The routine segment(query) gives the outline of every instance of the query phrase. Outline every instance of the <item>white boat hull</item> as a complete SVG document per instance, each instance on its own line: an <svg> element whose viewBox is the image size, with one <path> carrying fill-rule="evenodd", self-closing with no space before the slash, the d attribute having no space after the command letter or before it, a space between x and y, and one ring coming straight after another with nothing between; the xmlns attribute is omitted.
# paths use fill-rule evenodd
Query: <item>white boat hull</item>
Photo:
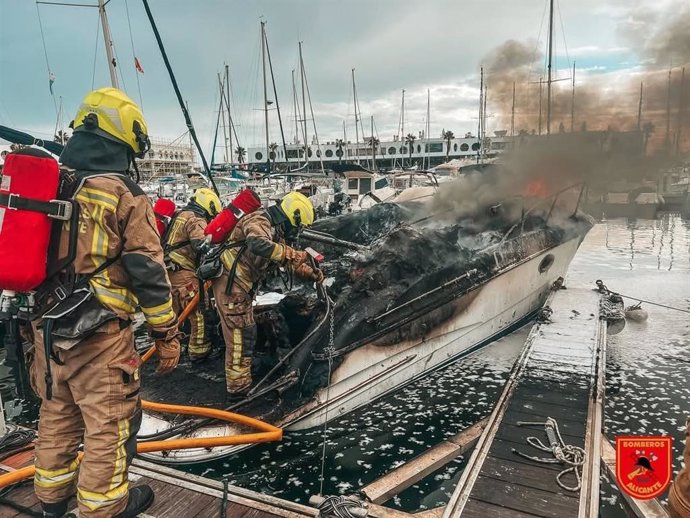
<svg viewBox="0 0 690 518"><path fill-rule="evenodd" d="M564 277L581 241L578 237L536 255L511 268L452 303L457 306L455 315L432 330L422 338L390 345L379 346L374 343L365 345L348 354L332 375L330 387L319 390L314 401L286 416L280 424L290 430L300 430L322 425L324 421L339 417L400 387L429 371L440 367L490 341L540 308L544 303L554 281L559 277ZM549 254L553 256L553 263L546 273L538 271L541 261Z"/></svg>

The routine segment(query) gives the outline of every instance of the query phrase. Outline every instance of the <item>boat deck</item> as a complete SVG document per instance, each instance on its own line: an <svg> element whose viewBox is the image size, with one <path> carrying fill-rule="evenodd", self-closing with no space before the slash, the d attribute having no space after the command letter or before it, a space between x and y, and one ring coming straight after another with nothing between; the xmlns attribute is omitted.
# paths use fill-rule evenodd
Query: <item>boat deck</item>
<svg viewBox="0 0 690 518"><path fill-rule="evenodd" d="M593 443L600 439L601 415L596 403L599 387L598 381L604 370L605 322L599 320L600 295L590 289L556 291L550 300L551 322L534 325L522 354L478 444L444 516L482 517L560 517L578 516L581 507L596 509L592 516L598 515L598 464L600 456ZM528 437L535 437L548 445L544 424L529 426L521 423L544 423L548 417L556 420L564 443L586 449L581 491L569 491L559 486L555 477L567 466L539 462L525 458L516 452L536 458L553 458L551 453L538 450L527 442ZM577 481L571 473L561 480L566 485L576 485Z"/></svg>

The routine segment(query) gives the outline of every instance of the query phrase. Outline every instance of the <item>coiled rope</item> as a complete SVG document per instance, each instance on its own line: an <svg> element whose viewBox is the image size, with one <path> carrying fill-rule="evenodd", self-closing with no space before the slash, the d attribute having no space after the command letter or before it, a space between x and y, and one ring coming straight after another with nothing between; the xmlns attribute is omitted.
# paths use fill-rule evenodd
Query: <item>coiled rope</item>
<svg viewBox="0 0 690 518"><path fill-rule="evenodd" d="M578 492L581 487L581 479L582 465L584 464L585 452L583 448L576 446L566 444L561 436L558 424L555 419L548 417L545 422L528 422L518 421L516 426L543 426L548 440L549 444L544 444L541 440L536 437L531 436L526 439L527 443L539 450L551 453L553 458L538 457L525 454L513 448L513 453L531 461L544 464L559 464L567 466L563 470L556 475L556 482L563 490L574 492ZM573 486L568 486L561 479L570 473L574 474L577 483Z"/></svg>
<svg viewBox="0 0 690 518"><path fill-rule="evenodd" d="M323 518L360 518L367 515L357 511L355 510L365 509L364 505L362 502L343 496L325 496L323 502L318 505L319 516Z"/></svg>

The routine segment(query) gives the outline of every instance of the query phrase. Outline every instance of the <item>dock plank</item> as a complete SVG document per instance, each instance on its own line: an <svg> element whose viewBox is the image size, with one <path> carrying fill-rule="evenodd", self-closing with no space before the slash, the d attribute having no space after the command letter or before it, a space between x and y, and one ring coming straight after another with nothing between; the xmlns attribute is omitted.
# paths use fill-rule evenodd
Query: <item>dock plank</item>
<svg viewBox="0 0 690 518"><path fill-rule="evenodd" d="M534 325L525 346L474 453L471 457L443 518L498 516L523 516L573 518L579 515L581 494L562 489L556 482L556 475L568 466L555 463L540 463L517 455L515 451L538 458L554 459L552 454L535 448L527 442L527 437L535 437L545 444L549 443L543 425L517 426L518 422L544 423L549 417L555 420L565 443L584 447L592 408L592 388L602 340L599 317L599 295L589 290L563 290L552 295L549 304L553 311L551 322ZM599 495L589 496L589 503ZM567 475L565 483L572 483Z"/></svg>

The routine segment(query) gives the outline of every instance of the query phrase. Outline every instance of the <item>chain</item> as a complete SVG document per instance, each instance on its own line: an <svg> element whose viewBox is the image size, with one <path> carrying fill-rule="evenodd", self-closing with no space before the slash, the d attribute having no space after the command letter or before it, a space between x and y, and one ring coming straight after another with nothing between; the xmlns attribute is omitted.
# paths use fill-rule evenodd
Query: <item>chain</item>
<svg viewBox="0 0 690 518"><path fill-rule="evenodd" d="M328 405L330 394L330 385L332 369L332 361L335 343L334 336L335 320L334 315L335 305L335 301L330 301L329 332L329 341L328 346L324 352L326 353L328 361L328 374L326 392L326 399L325 403L326 407L324 415L324 427L322 437L322 456L321 460L320 485L319 495L323 495L325 464L328 430Z"/></svg>

